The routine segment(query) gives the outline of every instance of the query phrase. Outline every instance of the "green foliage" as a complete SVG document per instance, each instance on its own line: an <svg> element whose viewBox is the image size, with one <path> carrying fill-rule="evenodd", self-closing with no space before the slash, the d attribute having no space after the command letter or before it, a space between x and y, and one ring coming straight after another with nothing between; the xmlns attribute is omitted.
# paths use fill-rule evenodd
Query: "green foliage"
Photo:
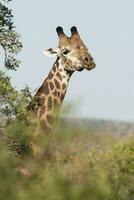
<svg viewBox="0 0 134 200"><path fill-rule="evenodd" d="M31 150L29 144L30 139L32 135L30 134L33 132L34 126L30 123L27 122L23 120L19 121L14 121L9 125L5 128L5 135L7 138L7 140L8 146L11 151L14 155L25 155L29 154L30 156ZM25 126L25 130L24 128Z"/></svg>
<svg viewBox="0 0 134 200"><path fill-rule="evenodd" d="M27 87L20 91L18 91L14 88L12 86L10 80L10 78L6 76L4 72L0 71L0 116L3 117L12 118L16 118L20 120L21 119L26 119L26 108L29 103L30 102L32 97L30 93L29 88Z"/></svg>
<svg viewBox="0 0 134 200"><path fill-rule="evenodd" d="M134 200L134 191L133 187L134 183L134 139L133 137L120 141L112 137L110 142L109 136L105 135L105 141L100 135L88 133L82 129L80 130L69 128L65 130L64 127L57 127L53 133L46 135L42 135L34 136L34 125L21 120L22 121L15 121L4 130L6 139L1 146L2 150L2 162L0 162L0 176L2 176L2 182L3 186L0 189L1 199L8 199L26 200L30 198L35 199L60 200L64 200L68 199L73 200L101 200L99 199L108 200ZM40 149L33 155L29 148L30 141L33 141ZM8 140L9 148L7 149L3 148ZM9 199L8 195L9 191L11 195Z"/></svg>
<svg viewBox="0 0 134 200"><path fill-rule="evenodd" d="M111 182L112 188L113 194L112 192L113 197L116 197L116 199L128 199L130 200L134 198L134 188L132 183L134 183L134 138L131 138L129 142L126 142L123 144L118 145L114 147L112 154L110 152L111 161L113 161L109 163L109 167L112 169L110 173L109 174L109 178Z"/></svg>
<svg viewBox="0 0 134 200"><path fill-rule="evenodd" d="M1 119L7 117L8 119L11 118L24 119L26 116L26 107L28 104L31 98L30 92L28 88L28 87L20 91L17 91L11 84L10 79L1 69L0 72L0 117ZM12 10L7 7L2 3L0 1L0 46L3 48L5 56L5 61L4 65L6 69L16 70L20 63L16 58L17 53L21 50L22 46L22 43L20 42L18 33L15 32L15 28L13 22L13 17ZM12 0L6 0L2 2L7 3Z"/></svg>
<svg viewBox="0 0 134 200"><path fill-rule="evenodd" d="M8 70L9 69L15 70L18 66L19 68L20 61L17 60L15 56L16 56L19 51L21 50L22 46L22 44L19 39L19 35L15 32L13 22L13 17L12 10L7 7L1 3L0 4L0 45L3 49L5 54L5 66ZM10 2L8 1L10 0L6 1L4 2Z"/></svg>

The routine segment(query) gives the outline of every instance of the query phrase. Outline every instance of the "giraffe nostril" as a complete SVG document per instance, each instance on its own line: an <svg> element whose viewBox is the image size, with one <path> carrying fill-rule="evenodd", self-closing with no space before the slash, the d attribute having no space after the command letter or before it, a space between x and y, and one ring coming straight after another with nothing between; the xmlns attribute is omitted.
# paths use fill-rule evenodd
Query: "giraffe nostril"
<svg viewBox="0 0 134 200"><path fill-rule="evenodd" d="M93 58L90 58L90 62L94 61L93 60Z"/></svg>
<svg viewBox="0 0 134 200"><path fill-rule="evenodd" d="M85 61L88 62L88 57L87 58L86 56Z"/></svg>

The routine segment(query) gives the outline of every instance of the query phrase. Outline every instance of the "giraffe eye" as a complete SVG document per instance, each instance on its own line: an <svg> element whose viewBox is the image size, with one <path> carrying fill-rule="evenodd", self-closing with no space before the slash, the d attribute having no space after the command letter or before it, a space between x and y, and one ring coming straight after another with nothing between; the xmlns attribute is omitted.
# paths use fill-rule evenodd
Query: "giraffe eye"
<svg viewBox="0 0 134 200"><path fill-rule="evenodd" d="M67 55L70 51L71 50L65 49L63 51L64 56L65 55Z"/></svg>

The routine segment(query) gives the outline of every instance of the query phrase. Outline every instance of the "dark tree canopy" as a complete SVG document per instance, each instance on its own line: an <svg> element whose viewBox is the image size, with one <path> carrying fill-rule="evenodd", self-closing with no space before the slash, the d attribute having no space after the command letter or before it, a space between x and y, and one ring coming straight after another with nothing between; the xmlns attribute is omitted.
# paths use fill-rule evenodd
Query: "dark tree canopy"
<svg viewBox="0 0 134 200"><path fill-rule="evenodd" d="M22 43L20 42L20 38L18 33L16 33L14 24L13 23L13 17L12 10L7 7L7 6L3 4L4 2L7 3L12 0L3 0L3 3L0 2L0 46L3 48L5 56L5 67L8 69L16 70L19 67L20 61L19 62L16 58L17 53L21 50L22 46Z"/></svg>

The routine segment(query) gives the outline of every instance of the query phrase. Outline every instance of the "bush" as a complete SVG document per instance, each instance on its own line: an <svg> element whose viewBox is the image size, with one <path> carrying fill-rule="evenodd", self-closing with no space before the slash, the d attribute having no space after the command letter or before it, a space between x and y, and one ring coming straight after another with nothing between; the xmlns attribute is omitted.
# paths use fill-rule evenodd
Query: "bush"
<svg viewBox="0 0 134 200"><path fill-rule="evenodd" d="M99 199L108 200L134 200L134 191L133 187L134 183L134 138L132 138L121 141L116 140L114 146L112 141L116 139L111 137L111 145L105 138L105 142L101 135L92 135L92 133L87 133L83 130L72 129L70 128L63 130L63 128L57 128L54 133L47 135L32 136L35 127L32 124L21 121L15 121L5 130L8 140L9 148L5 148L7 139L6 141L3 137L3 142L1 142L1 147L0 178L1 182L0 189L1 198L4 199L22 200L32 199L62 200L66 199L75 200L101 200ZM29 146L31 139L39 148L38 154L33 155L31 152ZM15 154L14 143L19 148L19 156Z"/></svg>

